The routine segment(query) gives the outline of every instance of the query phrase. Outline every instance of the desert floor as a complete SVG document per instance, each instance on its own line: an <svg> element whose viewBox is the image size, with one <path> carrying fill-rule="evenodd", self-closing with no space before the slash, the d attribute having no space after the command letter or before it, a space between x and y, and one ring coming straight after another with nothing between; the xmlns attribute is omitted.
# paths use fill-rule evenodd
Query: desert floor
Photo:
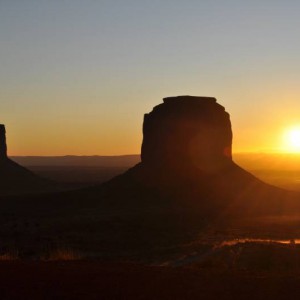
<svg viewBox="0 0 300 300"><path fill-rule="evenodd" d="M33 262L11 261L0 262L0 300L18 299L29 300L40 299L159 299L290 299L297 299L300 294L300 272L257 272L210 269L195 266L181 267L163 267L149 266L127 263L104 263L97 261L34 262Z"/></svg>

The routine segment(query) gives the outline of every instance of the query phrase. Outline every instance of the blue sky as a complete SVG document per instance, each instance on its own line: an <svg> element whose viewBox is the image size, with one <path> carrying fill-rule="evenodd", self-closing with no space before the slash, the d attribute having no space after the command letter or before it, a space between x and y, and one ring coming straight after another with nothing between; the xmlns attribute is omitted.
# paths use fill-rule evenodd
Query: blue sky
<svg viewBox="0 0 300 300"><path fill-rule="evenodd" d="M185 94L215 96L231 115L234 133L234 151L273 151L279 146L281 133L286 127L300 124L300 89L299 84L300 76L299 1L177 1L115 0L111 1L71 0L54 1L38 0L0 0L0 122L7 125L10 155L116 154L135 153L140 152L142 118L144 113L149 111L166 96Z"/></svg>

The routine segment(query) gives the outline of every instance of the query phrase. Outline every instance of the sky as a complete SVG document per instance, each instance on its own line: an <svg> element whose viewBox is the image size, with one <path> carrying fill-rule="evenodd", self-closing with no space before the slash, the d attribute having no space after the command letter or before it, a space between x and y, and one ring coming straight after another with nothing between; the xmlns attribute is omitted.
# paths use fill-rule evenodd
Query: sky
<svg viewBox="0 0 300 300"><path fill-rule="evenodd" d="M234 152L272 152L282 148L284 131L300 124L300 41L299 37L300 19L300 2L296 0L251 0L206 0L37 0L0 0L0 123L6 124L9 155L115 155L140 153L143 114L149 112L167 96L185 95L212 96L230 112L234 136L233 147Z"/></svg>

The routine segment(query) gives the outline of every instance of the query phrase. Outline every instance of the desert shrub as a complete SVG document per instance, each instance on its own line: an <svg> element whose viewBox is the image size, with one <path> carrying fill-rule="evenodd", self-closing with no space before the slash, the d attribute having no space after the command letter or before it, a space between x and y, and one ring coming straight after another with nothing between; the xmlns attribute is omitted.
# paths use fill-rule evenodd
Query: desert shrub
<svg viewBox="0 0 300 300"><path fill-rule="evenodd" d="M10 252L0 253L0 261L10 261L19 259L18 251L8 251Z"/></svg>
<svg viewBox="0 0 300 300"><path fill-rule="evenodd" d="M66 261L79 260L82 258L80 254L77 252L69 248L58 248L49 252L46 256L42 257L42 260L53 261Z"/></svg>

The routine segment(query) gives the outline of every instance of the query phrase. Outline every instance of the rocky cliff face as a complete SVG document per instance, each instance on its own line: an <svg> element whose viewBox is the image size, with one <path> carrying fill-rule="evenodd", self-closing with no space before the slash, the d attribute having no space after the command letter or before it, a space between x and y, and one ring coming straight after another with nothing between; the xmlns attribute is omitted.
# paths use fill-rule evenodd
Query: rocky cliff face
<svg viewBox="0 0 300 300"><path fill-rule="evenodd" d="M150 168L160 166L174 170L182 171L186 169L195 168L205 171L212 172L218 172L232 163L231 149L232 147L232 135L230 118L224 107L218 104L215 98L205 97L181 96L175 97L164 98L163 103L155 107L152 112L144 115L143 134L144 135L141 154L142 164Z"/></svg>
<svg viewBox="0 0 300 300"><path fill-rule="evenodd" d="M0 160L8 159L7 158L7 152L6 137L6 133L5 126L2 124L0 124Z"/></svg>

